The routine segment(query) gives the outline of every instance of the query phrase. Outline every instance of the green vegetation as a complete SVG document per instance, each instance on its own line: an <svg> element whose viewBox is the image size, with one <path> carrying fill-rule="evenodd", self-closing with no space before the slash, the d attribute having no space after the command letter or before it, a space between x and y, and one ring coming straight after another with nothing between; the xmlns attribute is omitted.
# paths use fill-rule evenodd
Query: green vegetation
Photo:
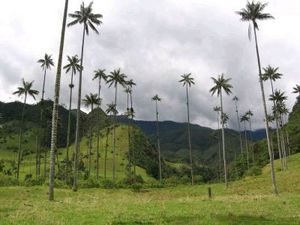
<svg viewBox="0 0 300 225"><path fill-rule="evenodd" d="M289 157L289 171L283 171L277 172L277 178L280 195L274 196L270 187L270 166L264 167L262 175L255 177L247 177L242 180L229 184L229 188L225 190L223 184L184 186L161 188L147 188L143 187L132 189L81 189L75 193L66 189L56 189L56 201L50 202L46 200L47 190L46 186L24 187L0 187L0 225L26 224L30 225L39 224L51 225L60 224L117 224L121 225L148 224L178 224L213 225L217 224L224 225L228 224L291 225L300 224L300 185L300 153ZM207 190L208 186L212 188L212 199L208 199ZM275 161L275 168L280 170L280 161Z"/></svg>

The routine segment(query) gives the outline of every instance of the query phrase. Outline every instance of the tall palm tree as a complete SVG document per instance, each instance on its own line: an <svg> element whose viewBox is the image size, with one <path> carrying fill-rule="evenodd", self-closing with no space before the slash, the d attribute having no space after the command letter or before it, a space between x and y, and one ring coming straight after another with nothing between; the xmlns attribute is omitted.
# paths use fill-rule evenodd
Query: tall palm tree
<svg viewBox="0 0 300 225"><path fill-rule="evenodd" d="M97 145L96 162L96 178L99 179L99 160L100 154L99 156L100 146L100 116L101 100L100 103L98 106L99 110L98 114L98 118L97 135ZM98 95L100 99L101 97L101 89L102 85L101 82L103 79L106 83L107 77L107 76L105 73L105 69L99 69L94 71L94 75L93 80L98 79Z"/></svg>
<svg viewBox="0 0 300 225"><path fill-rule="evenodd" d="M194 79L195 78L191 77L191 73L187 74L180 75L182 79L178 81L184 85L182 86L186 86L186 90L187 108L187 121L188 137L189 153L190 165L191 181L192 186L194 183L193 166L192 148L191 141L190 121L189 102L189 89L191 86L192 85L196 83L194 83Z"/></svg>
<svg viewBox="0 0 300 225"><path fill-rule="evenodd" d="M85 95L85 98L82 100L85 107L91 107L91 114L94 109L94 105L98 106L99 104L100 106L101 99L97 96L99 95L95 94L90 93L89 95ZM91 122L90 127L90 134L89 141L88 158L88 173L89 177L91 173L91 166L92 162L91 158L92 150L92 143L93 127Z"/></svg>
<svg viewBox="0 0 300 225"><path fill-rule="evenodd" d="M219 167L219 182L221 179L221 149L220 134L219 130L220 128L220 114L221 108L219 106L215 106L213 109L217 114L217 120L218 130L217 128L218 134L218 151Z"/></svg>
<svg viewBox="0 0 300 225"><path fill-rule="evenodd" d="M253 142L252 127L252 122L251 117L254 115L252 111L250 109L246 112L246 116L250 119L248 121L249 125L250 137L250 142L249 147L250 145L250 150L252 153L252 163L254 163L254 152L253 145L252 140Z"/></svg>
<svg viewBox="0 0 300 225"><path fill-rule="evenodd" d="M115 116L119 113L118 112L116 108L116 105L113 103L109 104L107 104L107 106L106 113L109 114L114 117L115 120ZM106 145L104 161L104 178L106 178L107 161L107 155L108 139L108 135L110 130L111 129L107 128L107 134ZM113 172L114 172L115 167L114 162L114 155L113 156ZM114 143L115 145L115 133L113 132ZM115 128L115 124L113 124L113 131ZM114 177L114 173L113 173L113 177ZM115 147L114 145L113 147ZM112 153L114 154L114 152Z"/></svg>
<svg viewBox="0 0 300 225"><path fill-rule="evenodd" d="M151 100L155 101L156 109L156 128L157 144L158 154L159 170L159 179L161 183L162 179L162 175L161 160L161 151L160 146L159 129L159 125L158 121L159 119L158 106L158 102L162 101L161 100L161 99L157 94L151 98L153 99Z"/></svg>
<svg viewBox="0 0 300 225"><path fill-rule="evenodd" d="M67 56L68 65L67 63L63 68L64 70L65 68L66 73L69 73L71 70L71 78L69 86L70 90L69 105L68 120L67 141L66 146L67 148L66 157L67 163L69 159L69 152L70 138L71 120L71 116L72 98L72 91L74 87L73 80L73 76L78 72L81 70L80 61L77 55L71 56L73 57Z"/></svg>
<svg viewBox="0 0 300 225"><path fill-rule="evenodd" d="M80 71L79 76L78 95L76 125L75 143L74 162L74 174L73 187L73 191L77 191L78 164L78 155L80 151L80 133L79 135L80 127L80 119L81 97L82 78L83 64L84 45L85 41L85 35L89 35L89 29L91 28L95 33L99 34L99 33L95 26L100 24L103 22L100 20L103 16L100 14L94 14L92 8L93 1L86 8L83 1L80 7L80 10L70 14L68 15L72 18L74 18L74 20L69 23L68 22L68 26L72 26L76 24L82 24L83 26L82 41L81 47L80 66L82 68Z"/></svg>
<svg viewBox="0 0 300 225"><path fill-rule="evenodd" d="M19 135L19 145L17 161L17 172L16 176L18 180L19 179L19 175L20 167L22 156L22 138L23 128L24 118L25 108L27 100L28 95L32 97L35 101L35 95L38 95L39 92L36 90L32 89L33 81L31 82L27 82L22 79L22 86L18 87L18 90L14 92L13 93L13 94L17 94L19 96L24 95L23 110L22 108L21 121Z"/></svg>
<svg viewBox="0 0 300 225"><path fill-rule="evenodd" d="M263 82L262 77L261 64L258 46L257 35L256 31L258 30L258 26L257 21L260 20L275 19L272 15L268 13L264 13L263 11L267 5L267 3L263 3L257 2L251 1L253 2L247 2L246 7L236 12L237 14L241 16L241 20L249 22L248 33L249 38L250 38L251 30L251 25L252 23L254 33L255 41L255 45L257 58L258 68L259 81L261 90L263 106L264 110L264 117L267 140L269 157L270 158L272 182L274 194L277 195L278 193L275 174L274 165L273 150L272 152L269 133L269 127L267 117L268 116L265 97Z"/></svg>
<svg viewBox="0 0 300 225"><path fill-rule="evenodd" d="M223 108L222 89L228 95L231 93L232 85L228 83L231 79L231 78L226 79L224 78L224 74L220 74L217 79L212 77L211 76L212 81L213 79L214 85L210 90L210 91L213 96L216 92L218 97L219 95L220 97L220 103L221 111L221 115L223 115ZM227 169L226 160L225 143L224 124L225 123L221 123L222 127L222 150L223 154L224 170L224 176L225 184L226 188L228 186L227 179Z"/></svg>
<svg viewBox="0 0 300 225"><path fill-rule="evenodd" d="M281 125L282 124L282 120L281 116L284 108L285 108L284 104L284 100L288 99L287 98L284 94L286 93L279 91L281 90L275 90L275 91L272 95L271 94L269 99L271 102L272 100L274 104L273 109L273 113L276 121L277 118L278 127L278 131L277 140L279 149L279 153L282 169L284 169L284 171L287 167L286 160L286 155L285 146L281 137L282 136L281 134L282 132L280 128L279 130L279 120Z"/></svg>
<svg viewBox="0 0 300 225"><path fill-rule="evenodd" d="M243 121L244 127L244 134L245 144L246 154L247 168L249 171L249 155L248 140L247 133L246 122L249 122L249 118L247 114L243 114L240 120L242 123Z"/></svg>
<svg viewBox="0 0 300 225"><path fill-rule="evenodd" d="M264 81L270 80L271 88L271 94L274 95L274 91L273 82L277 81L276 80L281 78L282 74L278 72L279 67L273 68L275 67L267 66L269 67L263 68L264 72L262 75L263 82ZM282 170L283 168L282 153L280 137L278 115L274 115L276 127L277 145L280 159L282 166ZM273 107L275 107L275 101L273 101ZM276 113L276 111L273 112Z"/></svg>
<svg viewBox="0 0 300 225"><path fill-rule="evenodd" d="M118 84L124 87L126 86L126 80L125 82L126 75L122 73L121 74L120 68L117 70L115 70L108 75L107 83L109 84L109 88L110 87L113 85L115 89L115 100L114 102L116 109L114 112L118 111L117 110L117 90ZM116 142L115 125L113 128L113 179L115 182L115 150ZM114 115L114 123L116 123L116 115Z"/></svg>
<svg viewBox="0 0 300 225"><path fill-rule="evenodd" d="M68 8L68 0L65 0L64 13L61 32L61 36L60 43L58 60L57 71L55 81L54 95L53 110L52 119L51 140L50 162L49 183L49 200L54 200L54 185L55 165L55 154L57 150L57 136L58 114L58 110L60 91L60 85L61 73L62 61L64 45L64 41L66 24Z"/></svg>
<svg viewBox="0 0 300 225"><path fill-rule="evenodd" d="M296 84L295 88L294 86L293 88L293 92L292 93L298 94L297 99L299 102L300 100L300 85Z"/></svg>
<svg viewBox="0 0 300 225"><path fill-rule="evenodd" d="M237 96L234 96L233 100L235 103L236 113L238 126L240 141L240 148L241 154L243 153L242 140L242 136L241 132L239 114L238 107L237 103L239 100Z"/></svg>
<svg viewBox="0 0 300 225"><path fill-rule="evenodd" d="M131 120L129 121L132 123L134 117L133 100L133 86L137 85L136 84L133 80L134 79L128 79L130 80L126 81L127 87L130 88L129 96L130 102L130 106L128 110L128 116ZM135 156L135 152L134 141L131 140L133 137L133 129L131 125L130 128L129 133L130 137L130 151L129 153L131 161L131 164L133 164L133 172L135 176L136 174L136 167Z"/></svg>
<svg viewBox="0 0 300 225"><path fill-rule="evenodd" d="M38 60L37 62L41 64L41 66L44 72L43 81L42 92L42 96L41 101L45 100L44 99L45 87L46 75L47 69L51 69L51 66L54 66L54 63L52 58L50 57L52 56L45 53L44 58Z"/></svg>

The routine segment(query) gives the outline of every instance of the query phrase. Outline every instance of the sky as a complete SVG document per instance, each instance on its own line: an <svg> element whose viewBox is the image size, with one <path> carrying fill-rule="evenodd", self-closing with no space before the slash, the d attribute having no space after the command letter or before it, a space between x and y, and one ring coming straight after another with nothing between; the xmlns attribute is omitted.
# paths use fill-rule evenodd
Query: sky
<svg viewBox="0 0 300 225"><path fill-rule="evenodd" d="M209 91L213 84L211 77L216 77L223 73L233 87L231 96L223 95L224 110L229 116L228 128L238 129L233 97L238 96L239 113L243 114L250 109L255 114L252 118L253 129L263 128L263 114L260 87L258 81L258 73L254 39L250 41L248 37L248 22L240 22L240 18L235 12L246 6L245 0L111 0L94 0L93 12L103 14L102 24L98 28L100 35L92 32L86 38L84 54L84 63L82 96L91 93L97 93L97 82L92 80L95 69L105 69L107 74L118 68L137 84L133 89L134 109L138 120L155 120L155 105L151 98L157 93L162 99L159 105L160 120L172 120L183 123L187 120L186 111L185 89L179 82L181 74L191 73L196 83L190 88L190 104L191 122L208 127L217 128L216 114L212 109L220 104L219 97L210 95ZM55 65L57 64L64 0L11 0L1 1L0 28L0 102L23 101L23 98L12 94L21 83L22 77L27 81L34 81L33 88L42 91L43 72L37 60L43 57L45 53L52 55ZM283 75L282 79L275 82L275 88L284 91L288 97L287 106L290 111L296 100L295 94L291 94L294 86L299 83L300 41L300 0L269 0L265 12L271 13L276 19L259 22L258 39L262 65L277 67ZM78 25L67 28L66 33L63 65L66 65L66 56L80 55L82 26ZM68 105L70 74L62 73L60 104ZM53 99L56 66L47 72L45 98ZM114 100L114 89L103 84L102 93L102 109L107 109L106 105ZM118 110L122 113L126 108L126 96L123 89L118 88ZM69 0L69 13L79 10L82 0ZM78 75L76 76L72 108L76 108ZM265 88L266 96L270 94L270 84L266 81ZM34 99L28 99L29 104L35 103ZM267 103L270 112L271 103ZM88 113L88 109L81 108Z"/></svg>

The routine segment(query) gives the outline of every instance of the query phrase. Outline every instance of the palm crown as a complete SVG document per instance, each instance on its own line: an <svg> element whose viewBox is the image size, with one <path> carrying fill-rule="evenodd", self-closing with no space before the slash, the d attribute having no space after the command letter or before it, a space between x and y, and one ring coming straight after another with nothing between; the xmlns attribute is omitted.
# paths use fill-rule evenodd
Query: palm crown
<svg viewBox="0 0 300 225"><path fill-rule="evenodd" d="M66 70L66 74L67 73L71 70L72 73L75 74L76 74L76 72L81 70L80 61L80 60L77 55L71 57L69 56L67 56L68 64L67 64L62 68Z"/></svg>
<svg viewBox="0 0 300 225"><path fill-rule="evenodd" d="M185 74L181 75L182 79L178 81L184 84L183 85L183 86L188 85L190 88L192 84L196 84L194 83L194 79L195 78L191 77L191 73L188 74Z"/></svg>
<svg viewBox="0 0 300 225"><path fill-rule="evenodd" d="M294 91L291 93L296 93L297 95L297 92L300 96L300 85L295 84L297 85L294 87L293 88Z"/></svg>
<svg viewBox="0 0 300 225"><path fill-rule="evenodd" d="M114 86L115 87L116 87L118 83L119 84L124 87L126 86L126 82L125 79L127 76L125 74L121 73L120 69L116 70L115 70L108 75L107 84L108 82L110 88L113 84Z"/></svg>
<svg viewBox="0 0 300 225"><path fill-rule="evenodd" d="M161 99L157 94L151 98L153 99L151 100L156 101L161 101Z"/></svg>
<svg viewBox="0 0 300 225"><path fill-rule="evenodd" d="M118 112L116 108L116 104L112 103L111 104L107 104L108 109L107 107L106 112L108 114L112 113L114 115L118 114Z"/></svg>
<svg viewBox="0 0 300 225"><path fill-rule="evenodd" d="M270 95L270 96L269 100L274 101L276 104L282 102L287 99L287 96L283 95L286 93L279 91L281 90L275 90L274 94Z"/></svg>
<svg viewBox="0 0 300 225"><path fill-rule="evenodd" d="M100 20L103 16L100 14L94 14L92 11L92 6L93 2L91 2L86 8L83 1L80 7L80 9L79 11L75 11L75 13L70 13L69 16L75 19L69 23L68 26L70 26L74 25L78 23L81 24L83 23L84 25L85 32L88 36L89 32L89 27L98 34L99 34L98 30L96 29L95 25L99 25L103 22Z"/></svg>
<svg viewBox="0 0 300 225"><path fill-rule="evenodd" d="M237 14L241 16L241 20L244 21L248 21L253 23L255 29L259 29L258 28L257 20L263 20L270 19L274 19L274 18L271 14L267 13L263 13L264 8L267 6L267 3L253 2L255 1L250 2L248 1L245 8L241 9L241 10L236 12Z"/></svg>
<svg viewBox="0 0 300 225"><path fill-rule="evenodd" d="M87 107L91 106L92 110L93 108L93 106L96 105L100 105L101 99L97 96L99 95L95 94L90 93L89 95L85 95L85 98L82 100L85 106Z"/></svg>
<svg viewBox="0 0 300 225"><path fill-rule="evenodd" d="M217 106L216 106L212 109L217 112L221 111L221 107Z"/></svg>
<svg viewBox="0 0 300 225"><path fill-rule="evenodd" d="M93 80L98 79L103 79L105 82L107 79L107 75L105 73L105 69L99 69L94 71L94 75Z"/></svg>
<svg viewBox="0 0 300 225"><path fill-rule="evenodd" d="M278 69L280 68L276 67L277 68L272 67L269 65L268 67L264 68L263 67L264 73L262 75L262 80L267 81L265 80L269 80L276 81L276 80L281 78L282 74L278 72Z"/></svg>
<svg viewBox="0 0 300 225"><path fill-rule="evenodd" d="M211 94L214 95L217 91L217 95L219 96L221 92L222 88L225 92L225 93L229 95L231 92L232 85L228 83L231 79L231 78L226 79L224 78L224 74L222 74L218 76L218 79L211 77L215 85L210 90Z"/></svg>
<svg viewBox="0 0 300 225"><path fill-rule="evenodd" d="M51 59L51 55L46 54L45 53L44 58L38 60L37 62L41 64L41 66L43 69L44 70L51 69L51 66L54 66L54 63L52 57Z"/></svg>
<svg viewBox="0 0 300 225"><path fill-rule="evenodd" d="M35 95L38 95L39 91L35 90L32 89L33 81L31 82L27 82L23 80L25 79L22 79L22 83L23 85L22 87L18 87L18 90L14 92L13 93L13 94L17 94L18 96L25 95L25 96L29 95L33 97L36 100Z"/></svg>

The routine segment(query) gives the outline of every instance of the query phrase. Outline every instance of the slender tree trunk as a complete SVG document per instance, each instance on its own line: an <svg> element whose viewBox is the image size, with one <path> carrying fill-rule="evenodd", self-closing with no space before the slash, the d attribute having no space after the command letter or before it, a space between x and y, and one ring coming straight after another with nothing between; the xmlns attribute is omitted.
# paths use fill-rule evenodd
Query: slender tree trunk
<svg viewBox="0 0 300 225"><path fill-rule="evenodd" d="M244 136L245 140L245 144L246 154L247 166L247 170L249 170L249 155L248 140L246 127L246 123L244 120L244 134L245 138Z"/></svg>
<svg viewBox="0 0 300 225"><path fill-rule="evenodd" d="M237 100L235 100L236 113L238 126L239 131L240 145L240 150L241 154L243 153L242 138L240 123L239 115L238 111Z"/></svg>
<svg viewBox="0 0 300 225"><path fill-rule="evenodd" d="M19 147L17 161L17 180L19 180L20 167L22 158L22 152L23 152L22 148L23 134L24 118L25 109L26 105L27 97L27 93L25 93L24 101L23 106L21 117L21 121L19 135Z"/></svg>
<svg viewBox="0 0 300 225"><path fill-rule="evenodd" d="M130 122L128 121L127 127L128 143L128 154L129 168L130 174L131 172L132 164L131 149L131 139L130 126ZM129 93L127 93L127 102L126 100L127 114L129 120L130 116L129 101Z"/></svg>
<svg viewBox="0 0 300 225"><path fill-rule="evenodd" d="M68 8L68 0L65 0L64 16L63 19L61 35L60 46L58 61L57 71L55 85L55 91L53 107L52 125L51 136L51 144L50 161L50 165L49 186L49 200L54 200L54 186L55 164L55 153L57 149L57 131L58 113L58 109L60 90L60 82L61 74L62 60L64 44L65 31L67 14Z"/></svg>
<svg viewBox="0 0 300 225"><path fill-rule="evenodd" d="M93 144L92 145L93 137L93 126L91 123L90 132L89 145L88 160L88 168L89 176L90 178L92 163L92 159L91 159ZM93 110L93 103L91 106L91 113Z"/></svg>
<svg viewBox="0 0 300 225"><path fill-rule="evenodd" d="M275 174L274 164L273 151L271 148L269 132L269 129L267 117L267 110L265 96L262 78L261 67L259 52L258 47L256 29L253 21L253 27L255 39L255 43L257 58L258 65L259 79L260 86L261 90L263 106L264 110L264 115L265 127L267 139L268 150L270 162L271 170L271 174L273 189L274 194L277 195L278 195L278 191L277 186Z"/></svg>
<svg viewBox="0 0 300 225"><path fill-rule="evenodd" d="M186 86L187 108L187 113L188 125L187 123L188 127L188 140L189 150L190 166L191 179L191 183L192 185L194 184L193 167L192 150L191 144L191 140L190 123L189 102L189 98L188 83Z"/></svg>
<svg viewBox="0 0 300 225"><path fill-rule="evenodd" d="M81 140L80 131L80 123L81 103L81 99L82 79L82 69L80 69L79 77L78 94L77 110L76 117L76 131L75 138L74 165L74 169L73 188L72 186L73 191L77 191L78 187L77 181L78 177L78 161L80 149L80 138ZM80 68L84 68L82 67L83 63L84 46L85 38L85 30L86 26L84 23L82 38L81 58L80 61Z"/></svg>
<svg viewBox="0 0 300 225"><path fill-rule="evenodd" d="M107 157L108 143L108 137L110 129L108 128L107 127L106 136L106 140L105 149L104 164L104 177L106 180L107 176Z"/></svg>
<svg viewBox="0 0 300 225"><path fill-rule="evenodd" d="M131 148L132 158L133 170L135 176L136 174L136 164L135 159L136 161L135 156L135 148L133 136L133 128L131 125L130 133L131 133L130 135L132 140L131 141ZM130 94L130 103L131 119L131 123L133 123L134 114L133 105L133 95L131 91Z"/></svg>
<svg viewBox="0 0 300 225"><path fill-rule="evenodd" d="M115 151L116 145L116 130L115 132L116 126L116 112L114 112L114 118L113 135L113 181L115 181L116 176L115 172L116 173L115 157L116 155ZM117 112L117 83L115 86L115 108Z"/></svg>
<svg viewBox="0 0 300 225"><path fill-rule="evenodd" d="M224 124L221 120L222 130L222 147L223 155L224 171L224 179L226 188L228 187L227 176L227 168L225 147L225 139L224 128ZM221 115L223 115L223 110L222 93L222 89L220 92L220 99L221 111Z"/></svg>
<svg viewBox="0 0 300 225"><path fill-rule="evenodd" d="M158 103L156 99L156 125L157 141L158 156L159 168L159 179L161 183L162 181L162 175L161 160L161 153L160 144L159 131L159 127L158 118L159 120L158 116L159 118L158 107Z"/></svg>
<svg viewBox="0 0 300 225"><path fill-rule="evenodd" d="M98 117L97 130L97 144L96 161L96 178L98 181L99 177L99 160L100 154L99 156L100 142L100 117L101 101L101 77L99 77L98 94L98 95L100 99L100 104L98 105L99 113L98 111L98 115L97 119Z"/></svg>
<svg viewBox="0 0 300 225"><path fill-rule="evenodd" d="M218 131L218 155L219 161L218 165L219 169L218 173L219 175L219 182L221 182L222 169L221 166L222 168L221 163L222 163L221 156L222 155L221 150L220 134L220 119L219 121L220 116L219 111L217 111L217 115Z"/></svg>

